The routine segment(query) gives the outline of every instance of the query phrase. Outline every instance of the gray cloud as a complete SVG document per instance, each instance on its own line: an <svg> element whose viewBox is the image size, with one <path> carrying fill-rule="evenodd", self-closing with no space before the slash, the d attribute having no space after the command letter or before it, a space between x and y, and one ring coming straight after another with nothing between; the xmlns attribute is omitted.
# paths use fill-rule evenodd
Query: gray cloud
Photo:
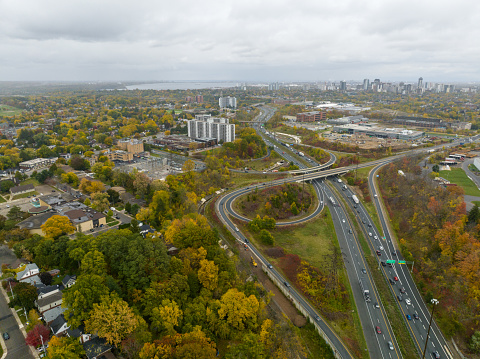
<svg viewBox="0 0 480 359"><path fill-rule="evenodd" d="M181 0L173 1L75 0L71 1L49 0L0 0L0 42L3 54L0 58L0 77L4 80L159 80L205 79L234 80L302 80L382 78L396 80L412 80L422 76L430 81L479 80L480 48L476 45L480 34L480 5L470 0L447 1L443 0L401 1L379 0L352 1L348 0L282 0L206 1Z"/></svg>

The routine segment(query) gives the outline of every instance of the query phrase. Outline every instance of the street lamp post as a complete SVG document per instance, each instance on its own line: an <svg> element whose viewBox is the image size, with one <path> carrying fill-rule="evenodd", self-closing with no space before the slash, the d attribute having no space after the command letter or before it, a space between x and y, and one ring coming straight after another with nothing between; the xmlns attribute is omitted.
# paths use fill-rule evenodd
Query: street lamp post
<svg viewBox="0 0 480 359"><path fill-rule="evenodd" d="M426 358L425 357L429 335L431 329L431 325L433 318L434 311L435 307L439 302L438 300L433 298L431 301L432 305L433 304L429 326L427 333L425 345L423 354L422 359Z"/></svg>

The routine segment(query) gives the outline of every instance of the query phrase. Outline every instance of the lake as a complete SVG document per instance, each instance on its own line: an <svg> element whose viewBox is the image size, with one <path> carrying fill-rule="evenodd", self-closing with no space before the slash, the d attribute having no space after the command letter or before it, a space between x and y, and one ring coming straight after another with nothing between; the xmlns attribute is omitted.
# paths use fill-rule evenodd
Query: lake
<svg viewBox="0 0 480 359"><path fill-rule="evenodd" d="M142 84L125 86L127 90L133 90L137 89L142 90L196 90L201 89L224 88L236 87L240 83L228 82L158 82L160 83Z"/></svg>

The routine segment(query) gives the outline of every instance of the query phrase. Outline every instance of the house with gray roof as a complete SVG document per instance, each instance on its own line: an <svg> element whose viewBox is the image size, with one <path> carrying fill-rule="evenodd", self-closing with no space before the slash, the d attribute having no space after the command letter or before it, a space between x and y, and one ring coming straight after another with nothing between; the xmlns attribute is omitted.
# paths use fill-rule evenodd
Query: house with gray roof
<svg viewBox="0 0 480 359"><path fill-rule="evenodd" d="M63 314L61 314L54 320L50 323L50 328L53 334L53 335L58 336L64 335L69 327L69 326L66 320L65 319Z"/></svg>
<svg viewBox="0 0 480 359"><path fill-rule="evenodd" d="M42 315L43 319L44 319L45 323L49 324L55 320L59 316L65 312L67 308L61 307L62 306L58 306L44 312Z"/></svg>
<svg viewBox="0 0 480 359"><path fill-rule="evenodd" d="M27 185L22 185L10 188L10 192L13 196L26 193L31 192L35 190L35 188L33 184L25 184Z"/></svg>
<svg viewBox="0 0 480 359"><path fill-rule="evenodd" d="M42 230L41 227L46 221L54 215L58 215L58 213L50 212L45 212L35 215L34 215L18 223L17 226L22 229L28 229L31 234L38 234L43 236L45 235Z"/></svg>
<svg viewBox="0 0 480 359"><path fill-rule="evenodd" d="M42 314L48 310L61 305L62 303L62 299L63 293L59 291L40 299L37 299L36 302L37 307L40 313Z"/></svg>
<svg viewBox="0 0 480 359"><path fill-rule="evenodd" d="M39 270L38 266L34 263L30 263L32 264L27 264L24 269L24 270L18 272L16 276L17 281L21 281L29 277L31 277L39 274Z"/></svg>

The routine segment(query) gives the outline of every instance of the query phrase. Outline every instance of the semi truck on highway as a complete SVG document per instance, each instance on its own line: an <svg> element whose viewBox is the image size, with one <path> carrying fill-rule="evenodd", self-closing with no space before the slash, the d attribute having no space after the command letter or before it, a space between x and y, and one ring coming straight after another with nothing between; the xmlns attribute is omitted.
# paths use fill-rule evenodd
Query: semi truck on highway
<svg viewBox="0 0 480 359"><path fill-rule="evenodd" d="M364 277L360 278L360 286L361 288L366 301L369 302L370 302L370 294L367 284L366 286L366 281Z"/></svg>
<svg viewBox="0 0 480 359"><path fill-rule="evenodd" d="M352 199L355 204L359 204L359 201L356 195L352 195Z"/></svg>

